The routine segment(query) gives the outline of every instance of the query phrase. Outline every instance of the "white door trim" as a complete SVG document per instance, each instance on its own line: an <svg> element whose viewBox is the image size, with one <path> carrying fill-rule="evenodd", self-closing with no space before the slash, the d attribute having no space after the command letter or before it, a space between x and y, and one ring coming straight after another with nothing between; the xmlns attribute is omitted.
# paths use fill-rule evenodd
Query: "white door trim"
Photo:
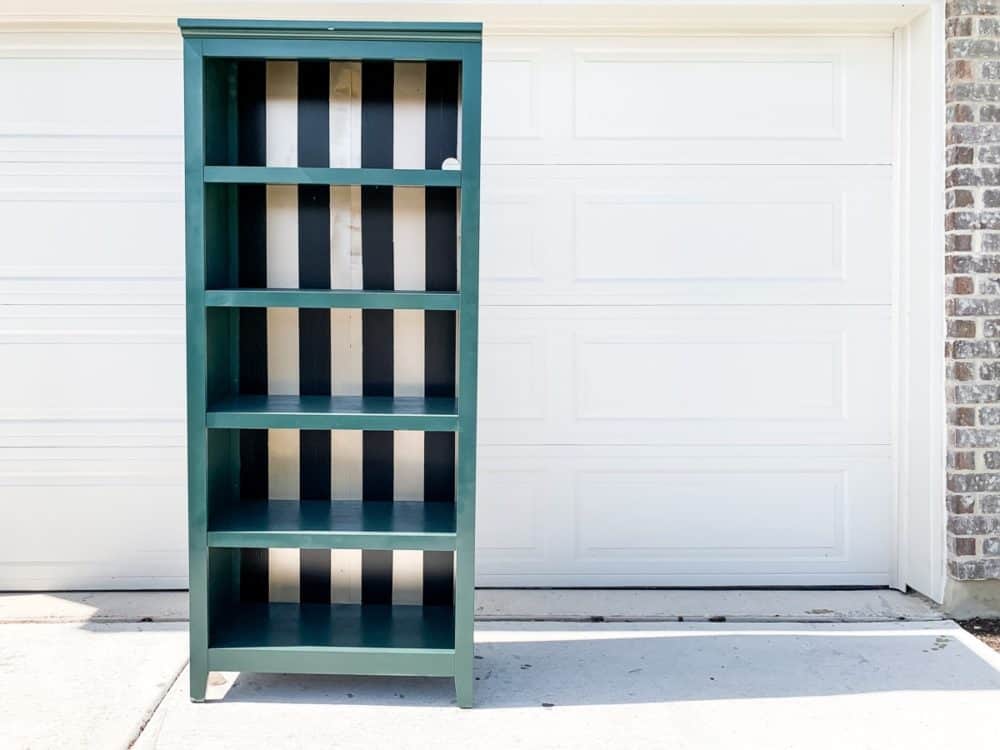
<svg viewBox="0 0 1000 750"><path fill-rule="evenodd" d="M938 602L943 598L945 577L945 512L946 414L944 376L944 271L942 254L944 231L944 3L935 1L924 4L924 12L894 32L895 60L894 66L897 209L897 325L899 346L897 354L897 486L894 588L913 587Z"/></svg>

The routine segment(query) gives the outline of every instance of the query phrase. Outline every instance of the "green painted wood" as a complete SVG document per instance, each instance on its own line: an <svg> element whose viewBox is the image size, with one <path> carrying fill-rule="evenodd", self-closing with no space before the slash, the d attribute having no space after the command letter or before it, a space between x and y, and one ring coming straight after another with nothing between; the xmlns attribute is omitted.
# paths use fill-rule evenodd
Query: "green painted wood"
<svg viewBox="0 0 1000 750"><path fill-rule="evenodd" d="M450 650L407 650L376 647L364 649L331 649L300 647L282 648L210 648L208 652L208 667L214 671L240 671L268 673L448 677L454 675L454 652Z"/></svg>
<svg viewBox="0 0 1000 750"><path fill-rule="evenodd" d="M481 25L473 24L183 20L184 56L188 399L189 553L191 577L191 699L203 700L209 669L283 672L454 676L459 706L471 706L473 699L473 655L476 396L478 329L478 269L481 91ZM366 169L282 168L219 166L237 162L235 83L240 59L461 61L463 171ZM447 185L461 189L460 293L366 292L351 290L253 290L236 288L235 244L240 228L233 193L237 184ZM265 396L234 396L239 377L238 338L240 309L276 307L458 310L458 399ZM278 428L457 431L456 503L418 503L237 500L239 454L236 429ZM456 559L455 607L240 603L240 549L283 546L310 549L334 548L454 550ZM207 156L206 130L212 133L213 153Z"/></svg>
<svg viewBox="0 0 1000 750"><path fill-rule="evenodd" d="M455 682L458 704L462 707L472 707L474 700L473 660L474 656L473 636L475 600L475 522L479 280L480 139L482 47L475 46L462 59L461 95L462 109L462 150L463 178L460 207L460 290L461 294L458 354L459 362L458 393L460 420L457 447L456 519L458 538L456 553L455 605Z"/></svg>
<svg viewBox="0 0 1000 750"><path fill-rule="evenodd" d="M432 40L450 42L460 41L479 42L483 24L468 22L418 22L318 21L202 19L181 18L177 21L184 37L237 38L266 39L273 38L314 39L421 41Z"/></svg>
<svg viewBox="0 0 1000 750"><path fill-rule="evenodd" d="M379 649L413 651L453 651L453 608L409 605L311 604L289 603L234 603L212 626L209 645L213 649L287 649L345 651Z"/></svg>
<svg viewBox="0 0 1000 750"><path fill-rule="evenodd" d="M211 517L208 532L208 544L213 547L263 548L454 550L456 541L454 512L450 504L427 502L363 502L359 500L268 500L244 501L229 506Z"/></svg>
<svg viewBox="0 0 1000 750"><path fill-rule="evenodd" d="M184 36L189 36L195 31L203 31L214 37L224 30L239 30L256 31L279 30L285 32L306 32L312 30L342 30L407 33L414 33L416 38L425 38L427 32L453 32L472 35L477 42L482 30L482 22L388 21L350 20L333 21L300 19L294 20L280 19L226 19L180 18L176 21Z"/></svg>
<svg viewBox="0 0 1000 750"><path fill-rule="evenodd" d="M248 429L282 428L317 429L355 429L380 431L411 430L454 431L459 426L456 399L413 397L371 397L349 396L237 395L227 397L209 405L206 420L209 428Z"/></svg>
<svg viewBox="0 0 1000 750"><path fill-rule="evenodd" d="M206 183L246 184L305 184L338 185L401 186L460 186L462 179L461 172L457 170L435 170L401 169L298 167L207 166L204 170L204 178Z"/></svg>
<svg viewBox="0 0 1000 750"><path fill-rule="evenodd" d="M230 308L253 307L385 309L390 310L408 309L421 310L458 310L460 294L447 292L385 291L359 290L271 289L262 290L249 289L218 289L205 292L205 304L210 307L225 307Z"/></svg>
<svg viewBox="0 0 1000 750"><path fill-rule="evenodd" d="M468 48L479 47L478 42L457 42L433 36L430 40L397 40L390 34L379 40L332 39L321 33L304 36L281 33L254 35L237 34L203 37L202 55L207 58L323 59L350 61L371 60L427 61L434 60L460 60Z"/></svg>
<svg viewBox="0 0 1000 750"><path fill-rule="evenodd" d="M207 432L205 424L206 390L206 313L203 302L205 268L204 187L201 174L204 157L203 70L200 40L184 40L185 167L186 317L187 356L187 420L189 548L190 694L193 701L204 700L208 675L208 636L209 596L207 530Z"/></svg>

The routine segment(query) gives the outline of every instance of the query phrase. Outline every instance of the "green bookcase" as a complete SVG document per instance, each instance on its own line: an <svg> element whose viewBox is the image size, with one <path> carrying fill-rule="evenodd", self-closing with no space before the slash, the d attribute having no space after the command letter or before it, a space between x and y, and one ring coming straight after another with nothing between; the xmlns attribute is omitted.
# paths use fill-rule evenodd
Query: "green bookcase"
<svg viewBox="0 0 1000 750"><path fill-rule="evenodd" d="M204 700L209 670L229 671L454 677L458 705L472 705L481 63L480 24L243 21L183 19L178 22L184 39L188 461L191 698ZM330 378L330 326L336 309L358 310L364 321L364 369L384 373L385 337L399 311L424 311L427 382L424 395L397 395L374 375L360 393L339 393ZM365 453L373 453L396 431L423 431L427 455L438 457L423 503L394 499L384 464L363 467L364 490L359 498L334 498L330 491L330 431L361 431ZM392 89L385 79L397 62L426 64L427 160L424 169L397 169L380 138L393 137L377 93ZM362 93L374 103L362 113L360 165L339 167L310 145L330 136L322 131L324 69L340 63L362 65ZM264 69L275 61L298 64L300 86L321 94L299 99L298 166L270 166L264 154ZM426 190L427 277L422 289L397 289L379 264L390 258L392 190L406 187ZM361 186L362 219L364 282L360 288L335 288L321 255L338 249L322 213L335 186ZM267 189L291 185L299 201L299 286L272 287L260 265L266 256ZM275 308L294 309L299 317L299 394L274 394L268 386L266 316ZM300 497L274 498L263 480L270 432L297 429L301 443ZM399 604L387 593L386 564L395 549L423 553L424 600ZM338 602L331 594L330 556L334 550L357 550L374 573L362 583L359 601ZM299 601L273 601L268 592L268 550L299 550ZM454 140L458 168L441 168ZM319 470L306 467L317 456Z"/></svg>

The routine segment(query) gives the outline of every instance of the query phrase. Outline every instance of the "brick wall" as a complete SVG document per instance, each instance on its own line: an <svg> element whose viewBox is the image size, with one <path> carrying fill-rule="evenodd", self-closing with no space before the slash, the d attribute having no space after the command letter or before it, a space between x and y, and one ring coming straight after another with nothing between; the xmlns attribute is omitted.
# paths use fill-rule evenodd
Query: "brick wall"
<svg viewBox="0 0 1000 750"><path fill-rule="evenodd" d="M949 573L959 580L1000 579L1000 0L951 0L947 4L947 87L946 250L947 373L949 437L947 496Z"/></svg>

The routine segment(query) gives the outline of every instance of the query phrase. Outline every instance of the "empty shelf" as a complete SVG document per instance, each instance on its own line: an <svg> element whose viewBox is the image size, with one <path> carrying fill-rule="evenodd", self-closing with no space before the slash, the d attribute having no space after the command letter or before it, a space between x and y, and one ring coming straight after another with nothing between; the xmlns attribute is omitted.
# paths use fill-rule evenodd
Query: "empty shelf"
<svg viewBox="0 0 1000 750"><path fill-rule="evenodd" d="M209 525L208 542L211 547L263 548L295 547L312 548L451 550L455 549L455 505L449 502L364 502L357 500L245 500L235 502L217 514Z"/></svg>
<svg viewBox="0 0 1000 750"><path fill-rule="evenodd" d="M211 428L252 429L278 428L454 431L458 428L457 401L447 398L398 397L239 395L226 398L209 406L206 416L206 425Z"/></svg>
<svg viewBox="0 0 1000 750"><path fill-rule="evenodd" d="M459 187L461 182L461 172L456 170L387 169L369 168L278 167L246 166L205 166L203 174L204 181L208 183L247 184L294 184L400 186L426 186Z"/></svg>
<svg viewBox="0 0 1000 750"><path fill-rule="evenodd" d="M445 310L458 310L460 295L456 292L393 291L354 290L245 289L220 289L205 291L205 304L209 307L255 307L324 308Z"/></svg>
<svg viewBox="0 0 1000 750"><path fill-rule="evenodd" d="M408 605L261 603L232 603L219 610L210 632L208 655L209 669L225 671L290 672L339 674L452 675L454 671L454 609L450 607L429 607Z"/></svg>

